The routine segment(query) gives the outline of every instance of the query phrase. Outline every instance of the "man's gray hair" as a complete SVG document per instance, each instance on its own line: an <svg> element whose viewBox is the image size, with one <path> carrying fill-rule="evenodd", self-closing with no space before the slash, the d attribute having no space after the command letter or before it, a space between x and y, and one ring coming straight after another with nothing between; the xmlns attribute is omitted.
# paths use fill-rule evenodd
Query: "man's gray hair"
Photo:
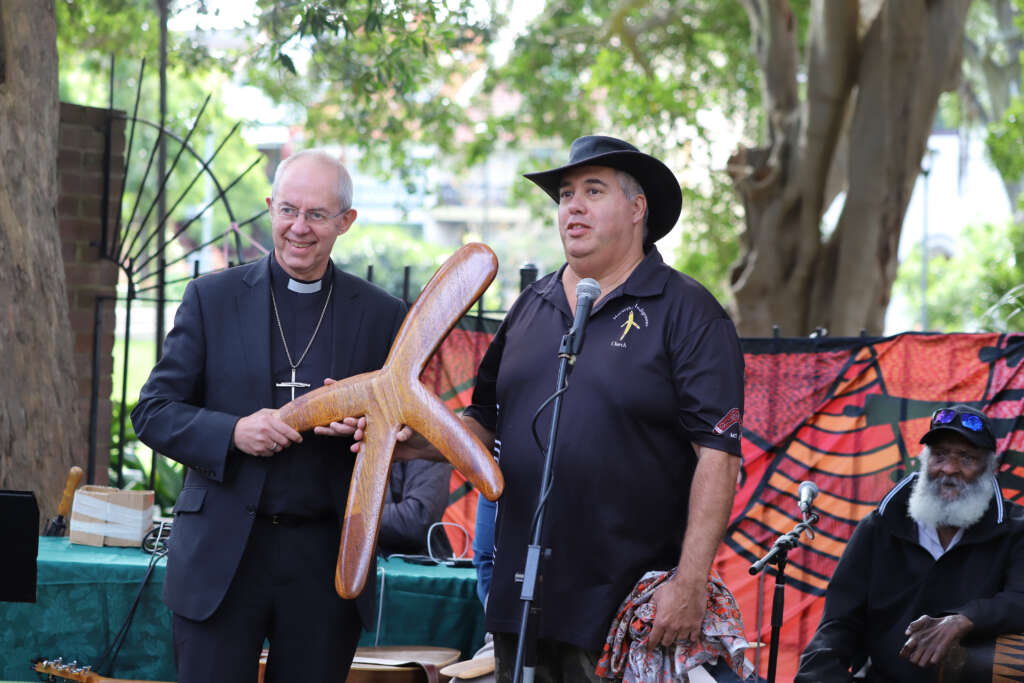
<svg viewBox="0 0 1024 683"><path fill-rule="evenodd" d="M631 200L642 193L646 198L646 194L640 183L629 173L621 170L615 169L615 175L628 201ZM648 220L650 209L648 204L645 208L645 213L643 219L643 243L647 245L648 239Z"/></svg>
<svg viewBox="0 0 1024 683"><path fill-rule="evenodd" d="M314 159L326 165L334 167L337 171L338 181L336 192L341 211L346 211L352 207L353 195L353 185L351 177L343 163L334 155L322 148L310 148L293 153L279 163L275 171L271 193L271 201L276 198L279 181L283 176L285 169L295 161L306 158Z"/></svg>

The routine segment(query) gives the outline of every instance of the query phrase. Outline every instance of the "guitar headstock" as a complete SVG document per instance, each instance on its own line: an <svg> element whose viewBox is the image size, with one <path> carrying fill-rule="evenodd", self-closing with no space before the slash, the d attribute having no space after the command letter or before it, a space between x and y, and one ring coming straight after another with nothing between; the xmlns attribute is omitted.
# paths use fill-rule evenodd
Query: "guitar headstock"
<svg viewBox="0 0 1024 683"><path fill-rule="evenodd" d="M59 657L53 660L39 659L34 663L33 668L36 672L50 677L46 680L54 681L58 679L76 681L80 683L95 683L101 679L96 673L92 671L90 665L81 665L75 660L66 663Z"/></svg>

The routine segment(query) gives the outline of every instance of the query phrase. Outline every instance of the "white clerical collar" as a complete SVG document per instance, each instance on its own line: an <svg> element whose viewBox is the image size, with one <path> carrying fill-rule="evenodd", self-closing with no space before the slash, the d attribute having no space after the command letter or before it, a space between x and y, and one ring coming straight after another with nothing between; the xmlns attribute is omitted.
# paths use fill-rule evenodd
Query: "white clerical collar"
<svg viewBox="0 0 1024 683"><path fill-rule="evenodd" d="M302 294L311 294L321 291L322 287L322 281L320 280L308 283L289 278L287 288L291 291Z"/></svg>

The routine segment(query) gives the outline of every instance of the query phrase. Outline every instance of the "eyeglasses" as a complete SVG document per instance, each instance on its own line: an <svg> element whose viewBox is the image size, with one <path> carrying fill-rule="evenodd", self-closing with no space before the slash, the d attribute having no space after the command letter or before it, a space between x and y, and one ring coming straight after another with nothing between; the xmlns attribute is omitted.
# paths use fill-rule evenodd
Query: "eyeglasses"
<svg viewBox="0 0 1024 683"><path fill-rule="evenodd" d="M332 219L345 213L346 209L334 214L329 214L321 210L301 210L289 204L282 203L277 205L275 209L279 216L287 220L292 221L297 220L300 215L304 216L307 224L312 225L321 225Z"/></svg>
<svg viewBox="0 0 1024 683"><path fill-rule="evenodd" d="M985 428L982 419L978 416L972 413L962 413L953 409L944 408L937 410L933 413L931 421L932 425L945 425L953 423L958 417L961 426L969 430L975 432L980 432Z"/></svg>

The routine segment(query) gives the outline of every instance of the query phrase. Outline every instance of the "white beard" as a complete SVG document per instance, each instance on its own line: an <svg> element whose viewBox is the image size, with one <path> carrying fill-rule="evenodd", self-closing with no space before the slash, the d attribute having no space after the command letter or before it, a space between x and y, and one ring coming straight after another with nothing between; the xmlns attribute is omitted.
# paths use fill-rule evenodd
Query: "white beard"
<svg viewBox="0 0 1024 683"><path fill-rule="evenodd" d="M995 473L996 459L990 457L987 469L969 484L957 479L958 497L951 501L942 497L941 492L947 477L931 479L928 474L928 458L931 452L926 445L919 456L921 467L909 500L908 509L909 516L919 523L937 528L941 526L948 527L965 528L971 526L979 521L987 509L994 493L990 477Z"/></svg>

